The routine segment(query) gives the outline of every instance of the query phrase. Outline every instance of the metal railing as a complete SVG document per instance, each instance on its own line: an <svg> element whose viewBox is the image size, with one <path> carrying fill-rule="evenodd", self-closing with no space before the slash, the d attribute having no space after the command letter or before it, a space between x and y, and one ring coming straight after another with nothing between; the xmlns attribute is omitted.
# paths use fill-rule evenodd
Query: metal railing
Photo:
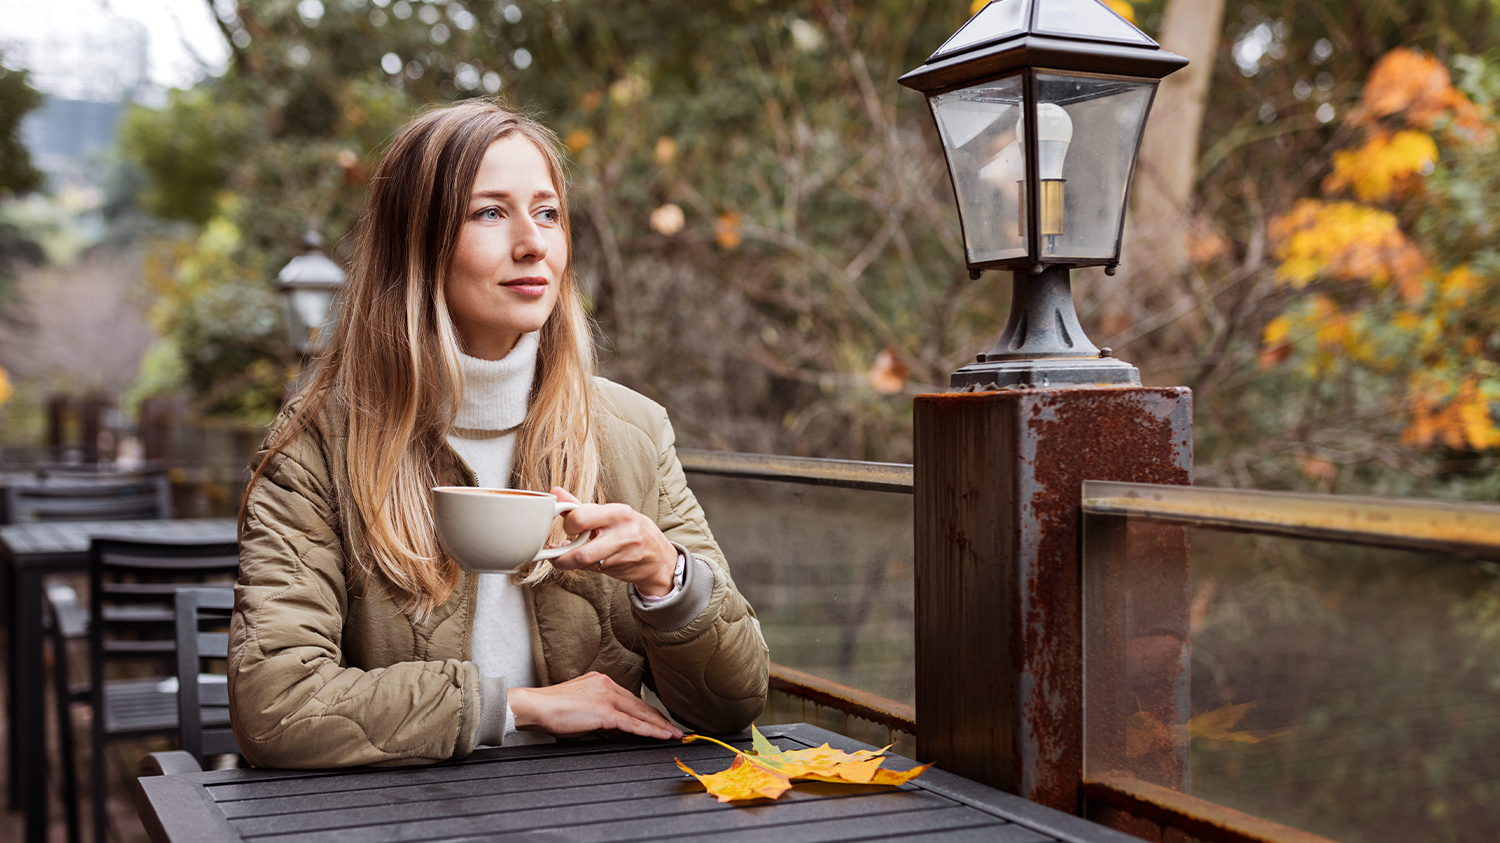
<svg viewBox="0 0 1500 843"><path fill-rule="evenodd" d="M790 457L772 455L687 449L677 449L677 456L685 472L740 478L797 483L823 486L909 494L913 493L913 468L910 464Z"/></svg>
<svg viewBox="0 0 1500 843"><path fill-rule="evenodd" d="M898 754L911 755L915 752L917 727L914 707L798 670L773 663L770 667L770 696L766 709L766 722L779 722L789 716L877 746L892 746Z"/></svg>
<svg viewBox="0 0 1500 843"><path fill-rule="evenodd" d="M1500 558L1500 506L1384 498L1269 492L1087 480L1083 485L1082 510L1086 520L1091 516L1127 516L1134 523L1197 528L1382 548L1435 552L1463 558ZM1210 843L1331 843L1326 838L1242 812L1133 776L1128 771L1086 772L1082 788L1087 803L1129 813L1164 830L1170 829Z"/></svg>
<svg viewBox="0 0 1500 843"><path fill-rule="evenodd" d="M1082 509L1084 514L1130 516L1150 522L1378 547L1472 555L1500 552L1500 506L1415 500L1095 481L1084 482Z"/></svg>
<svg viewBox="0 0 1500 843"><path fill-rule="evenodd" d="M897 752L914 753L917 728L914 707L793 668L772 663L770 677L771 698L767 707L767 718L791 716L876 745L893 745ZM913 491L913 470L910 464L867 462L686 449L679 449L676 454L685 472L747 480L781 482L911 495Z"/></svg>

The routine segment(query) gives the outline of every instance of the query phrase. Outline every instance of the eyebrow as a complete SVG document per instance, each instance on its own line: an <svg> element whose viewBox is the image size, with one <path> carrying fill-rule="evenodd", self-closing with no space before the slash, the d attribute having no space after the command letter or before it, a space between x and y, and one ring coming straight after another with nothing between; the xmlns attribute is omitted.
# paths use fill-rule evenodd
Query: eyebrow
<svg viewBox="0 0 1500 843"><path fill-rule="evenodd" d="M512 198L511 194L506 191L478 191L471 194L471 201L490 199L508 199ZM540 199L557 199L558 197L554 191L548 190L539 190L533 194L533 200Z"/></svg>

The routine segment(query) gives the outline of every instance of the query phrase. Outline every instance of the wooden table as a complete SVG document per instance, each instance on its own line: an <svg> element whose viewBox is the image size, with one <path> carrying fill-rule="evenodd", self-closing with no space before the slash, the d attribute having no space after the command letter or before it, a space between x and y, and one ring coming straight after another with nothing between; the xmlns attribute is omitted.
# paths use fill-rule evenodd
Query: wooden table
<svg viewBox="0 0 1500 843"><path fill-rule="evenodd" d="M45 670L43 659L42 595L45 576L87 569L89 544L94 535L160 541L233 541L236 535L235 519L207 519L77 522L43 522L0 526L0 564L10 605L7 621L10 745L9 762L11 804L24 813L27 843L42 843L46 838Z"/></svg>
<svg viewBox="0 0 1500 843"><path fill-rule="evenodd" d="M136 804L144 825L156 843L239 841L269 836L306 843L455 840L473 837L584 842L675 839L785 843L840 840L998 841L1002 843L1140 843L1135 838L935 769L901 788L799 782L776 801L720 803L672 762L675 756L701 772L726 769L731 753L717 745L622 741L480 750L464 761L422 767L353 769L340 771L227 770L139 779ZM767 727L765 734L784 750L829 744L849 751L871 747L805 724ZM893 756L884 763L892 769L908 769L914 762ZM748 749L748 735L731 743Z"/></svg>

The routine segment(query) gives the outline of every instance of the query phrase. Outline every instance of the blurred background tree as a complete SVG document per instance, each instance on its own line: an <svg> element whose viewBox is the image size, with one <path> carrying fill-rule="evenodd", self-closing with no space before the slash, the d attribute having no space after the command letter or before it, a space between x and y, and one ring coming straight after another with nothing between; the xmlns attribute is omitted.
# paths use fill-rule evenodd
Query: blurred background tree
<svg viewBox="0 0 1500 843"><path fill-rule="evenodd" d="M641 5L552 0L414 2L399 0L270 0L216 8L234 52L229 71L153 110L137 107L122 132L122 147L147 178L138 203L158 217L187 221L193 234L157 244L148 265L164 340L152 359L173 361L207 412L264 420L298 361L281 335L272 281L311 223L339 250L383 142L420 107L470 96L494 96L537 115L564 138L571 160L576 260L601 336L606 374L671 406L687 445L859 459L910 460L910 394L935 388L998 334L1008 306L1005 277L966 278L947 174L922 99L894 83L963 23L975 4L961 0L909 3L836 0L732 0L707 9L676 0ZM1200 483L1486 495L1469 481L1486 471L1493 440L1415 421L1465 417L1471 433L1491 424L1485 348L1446 387L1414 387L1414 371L1361 366L1344 350L1339 378L1306 362L1313 321L1338 278L1288 284L1284 238L1303 199L1335 199L1336 158L1374 140L1374 125L1351 119L1375 64L1398 47L1458 73L1478 122L1491 121L1487 45L1498 32L1490 5L1452 0L1410 8L1384 0L1113 1L1112 6L1196 65L1163 89L1143 150L1121 277L1080 272L1080 311L1094 339L1140 366L1147 383L1184 383L1196 389ZM1362 204L1393 216L1428 268L1466 268L1473 303L1491 286L1476 232L1492 210L1457 194L1483 177L1484 140L1457 142L1436 122L1421 129L1440 150L1417 193ZM1458 210L1472 218L1467 234L1438 232ZM1363 303L1403 286L1364 281ZM1437 298L1404 301L1431 319ZM1383 396L1357 406L1327 396Z"/></svg>
<svg viewBox="0 0 1500 843"><path fill-rule="evenodd" d="M39 189L43 182L42 174L34 165L21 137L21 122L27 114L40 106L43 97L27 82L27 71L8 68L4 64L4 55L0 52L0 198L7 199L25 195ZM10 220L0 218L0 309L13 298L16 269L21 265L37 265L43 262L44 255L40 245Z"/></svg>

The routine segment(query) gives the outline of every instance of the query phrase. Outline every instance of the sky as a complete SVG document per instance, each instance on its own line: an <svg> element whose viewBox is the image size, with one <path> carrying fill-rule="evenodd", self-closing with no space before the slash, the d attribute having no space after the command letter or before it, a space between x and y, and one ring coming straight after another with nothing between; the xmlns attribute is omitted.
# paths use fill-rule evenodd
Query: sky
<svg viewBox="0 0 1500 843"><path fill-rule="evenodd" d="M189 87L205 74L204 65L212 73L223 72L229 50L215 22L208 0L2 0L6 11L0 17L0 35L38 32L50 29L69 31L102 7L118 15L139 21L147 27L150 39L148 77L162 87Z"/></svg>
<svg viewBox="0 0 1500 843"><path fill-rule="evenodd" d="M209 63L211 73L223 72L229 51L206 0L108 0L108 7L117 14L139 21L147 26L150 35L149 74L153 81L164 87L189 87L203 75L203 69L193 54Z"/></svg>

